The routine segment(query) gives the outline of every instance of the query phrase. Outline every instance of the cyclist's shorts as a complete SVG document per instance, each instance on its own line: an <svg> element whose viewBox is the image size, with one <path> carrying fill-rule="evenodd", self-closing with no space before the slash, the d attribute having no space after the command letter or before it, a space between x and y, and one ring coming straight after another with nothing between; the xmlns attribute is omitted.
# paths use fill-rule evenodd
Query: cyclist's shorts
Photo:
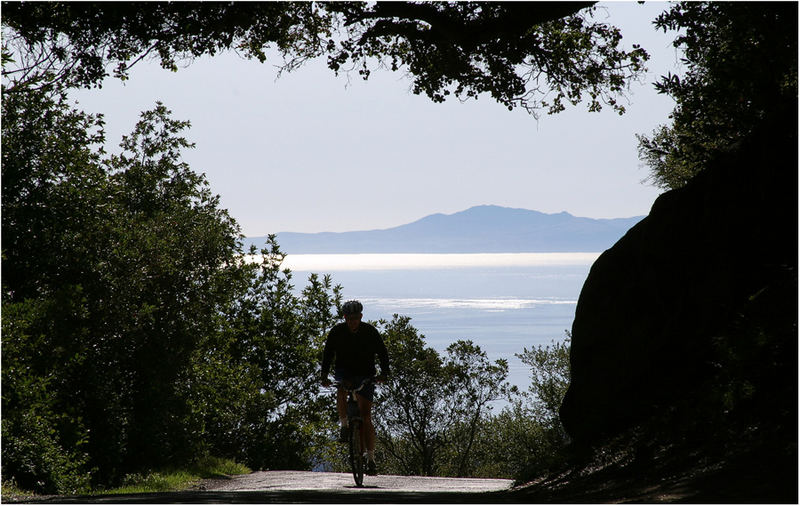
<svg viewBox="0 0 800 506"><path fill-rule="evenodd" d="M348 381L354 385L359 385L370 376L353 376L341 369L336 369L334 372L334 379L339 382L344 381ZM370 402L374 401L373 400L375 389L375 385L374 382L365 386L356 393Z"/></svg>

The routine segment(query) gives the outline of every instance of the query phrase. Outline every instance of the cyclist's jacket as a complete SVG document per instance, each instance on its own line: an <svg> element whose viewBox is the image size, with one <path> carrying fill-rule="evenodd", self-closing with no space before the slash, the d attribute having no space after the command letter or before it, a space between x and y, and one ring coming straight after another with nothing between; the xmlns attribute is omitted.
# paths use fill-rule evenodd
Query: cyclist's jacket
<svg viewBox="0 0 800 506"><path fill-rule="evenodd" d="M389 375L389 363L387 350L378 331L371 325L361 322L356 333L351 333L345 321L333 327L329 334L324 348L322 364L322 377L327 379L331 363L335 357L335 370L340 370L348 376L372 376L376 375L375 362L376 354L380 360L381 374L385 376Z"/></svg>

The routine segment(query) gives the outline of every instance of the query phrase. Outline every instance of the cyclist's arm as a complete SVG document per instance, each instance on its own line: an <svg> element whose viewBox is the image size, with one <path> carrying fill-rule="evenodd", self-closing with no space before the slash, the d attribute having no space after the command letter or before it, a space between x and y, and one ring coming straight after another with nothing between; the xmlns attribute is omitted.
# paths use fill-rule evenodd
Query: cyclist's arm
<svg viewBox="0 0 800 506"><path fill-rule="evenodd" d="M335 354L335 349L333 343L333 339L331 334L329 334L324 348L321 366L321 379L323 383L329 382L328 377L332 361Z"/></svg>

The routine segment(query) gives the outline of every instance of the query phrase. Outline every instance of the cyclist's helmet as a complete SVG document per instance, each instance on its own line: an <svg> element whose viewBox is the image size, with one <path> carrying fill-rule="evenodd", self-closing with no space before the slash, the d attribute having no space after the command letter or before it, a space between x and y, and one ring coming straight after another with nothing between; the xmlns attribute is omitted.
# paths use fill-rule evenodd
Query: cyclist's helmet
<svg viewBox="0 0 800 506"><path fill-rule="evenodd" d="M362 305L359 301L355 300L345 302L342 306L342 310L341 311L343 315L353 315L362 313L363 309Z"/></svg>

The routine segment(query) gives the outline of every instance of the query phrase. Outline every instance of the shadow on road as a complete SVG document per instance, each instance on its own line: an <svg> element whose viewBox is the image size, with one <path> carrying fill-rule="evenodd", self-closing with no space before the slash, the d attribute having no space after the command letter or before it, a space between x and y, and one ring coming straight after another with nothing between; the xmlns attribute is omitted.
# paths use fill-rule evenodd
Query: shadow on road
<svg viewBox="0 0 800 506"><path fill-rule="evenodd" d="M330 504L353 503L388 503L395 504L418 503L426 504L489 503L510 502L508 494L501 492L462 493L456 492L412 492L382 491L365 487L358 489L354 487L349 490L290 490L226 492L222 491L197 491L118 495L82 496L64 496L33 501L31 503L47 503L70 504L102 503L177 504L186 503L195 504L218 503L265 504L278 503L325 503Z"/></svg>
<svg viewBox="0 0 800 506"><path fill-rule="evenodd" d="M419 477L384 475L371 477L371 482L362 487L355 487L350 473L318 473L306 471L274 471L261 471L218 479L205 480L190 490L175 492L70 496L53 496L24 499L19 502L72 504L101 503L112 504L133 503L164 504L169 503L245 503L256 504L279 503L452 503L483 503L516 502L508 493L512 484L511 480L431 477Z"/></svg>

